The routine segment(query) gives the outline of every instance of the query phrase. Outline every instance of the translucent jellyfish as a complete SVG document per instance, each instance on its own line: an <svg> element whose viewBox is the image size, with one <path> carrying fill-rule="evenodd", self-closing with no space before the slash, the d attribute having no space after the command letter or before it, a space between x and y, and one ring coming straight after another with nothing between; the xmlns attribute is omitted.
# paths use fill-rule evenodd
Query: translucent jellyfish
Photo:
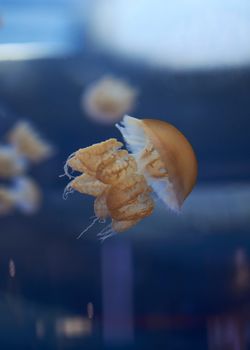
<svg viewBox="0 0 250 350"><path fill-rule="evenodd" d="M23 214L32 214L36 212L40 208L41 202L41 192L37 184L31 179L23 176L15 179L13 185L8 187L2 186L0 188L0 215L10 214L9 213L16 209L20 210Z"/></svg>
<svg viewBox="0 0 250 350"><path fill-rule="evenodd" d="M33 129L29 123L21 121L23 122L18 122L10 132L9 135L9 142L16 148L17 152L32 162L39 162L47 158L52 154L53 150L51 146L39 136L37 132Z"/></svg>
<svg viewBox="0 0 250 350"><path fill-rule="evenodd" d="M26 214L32 214L36 212L40 207L41 203L41 196L42 198L41 192L39 187L36 183L35 181L28 177L21 177L17 179L16 180L13 189L14 197L15 195L15 206L22 212Z"/></svg>
<svg viewBox="0 0 250 350"><path fill-rule="evenodd" d="M15 200L15 196L13 192L11 190L4 186L0 186L0 215L4 215L8 214L14 209L16 201Z"/></svg>
<svg viewBox="0 0 250 350"><path fill-rule="evenodd" d="M41 191L37 184L31 179L25 175L28 167L33 162L39 162L50 156L53 151L51 146L47 142L43 141L28 123L24 122L18 122L10 132L8 136L9 141L9 145L0 146L0 179L8 179L8 185L0 187L0 214L5 214L10 212L15 209L19 209L22 213L31 214L37 211L41 203Z"/></svg>
<svg viewBox="0 0 250 350"><path fill-rule="evenodd" d="M98 234L103 240L116 232L122 232L132 227L144 218L152 214L154 207L153 192L160 198L167 207L175 211L179 211L185 199L191 191L196 181L197 173L197 161L192 147L182 133L173 126L163 121L147 119L141 120L127 116L125 116L121 125L117 125L125 140L129 151L120 148L124 145L115 139L111 139L77 151L67 160L65 169L68 174L68 167L83 174L75 178L67 185L67 190L76 190L82 193L91 195L95 197L94 208L96 218L102 220L111 219L111 225L105 230Z"/></svg>
<svg viewBox="0 0 250 350"><path fill-rule="evenodd" d="M131 87L126 81L109 76L105 76L98 81L89 86L84 93L81 99L81 104L84 111L86 111L87 115L96 120L104 123L111 124L121 119L123 115L133 109L138 92L135 88Z"/></svg>
<svg viewBox="0 0 250 350"><path fill-rule="evenodd" d="M0 146L0 177L3 178L9 178L17 176L21 174L25 171L26 167L26 163L24 159L21 157L19 155L16 151L16 149L10 146Z"/></svg>

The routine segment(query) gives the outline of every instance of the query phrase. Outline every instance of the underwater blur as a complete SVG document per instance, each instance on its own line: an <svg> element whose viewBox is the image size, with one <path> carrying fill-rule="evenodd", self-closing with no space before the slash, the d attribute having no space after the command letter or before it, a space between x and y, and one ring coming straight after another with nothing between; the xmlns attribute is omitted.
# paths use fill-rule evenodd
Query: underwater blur
<svg viewBox="0 0 250 350"><path fill-rule="evenodd" d="M1 0L0 7L0 349L119 349L230 350L250 349L250 47L250 4L248 0L171 1L167 0ZM125 114L135 118L159 120L172 124L183 133L192 146L198 162L198 176L196 184L177 214L166 207L162 201L154 196L154 211L124 231L102 241L103 233L110 233L106 223L94 217L93 197L67 189L68 199L64 199L64 191L70 180L64 175L65 161L74 159L75 151L111 139L125 142L115 125ZM182 150L178 153L187 167L172 178L183 186L194 166ZM88 194L95 195L103 184L92 181ZM121 197L115 191L109 197L114 209ZM85 166L98 166L92 154ZM167 148L172 146L173 139L162 136ZM136 134L132 141L136 148L141 138ZM172 164L179 164L178 157L171 157ZM127 198L127 190L124 186L120 193ZM127 207L121 214L127 217L130 212ZM159 193L164 197L163 187L156 187ZM111 175L107 172L105 181L111 181ZM169 177L171 168L163 169ZM84 170L82 176L86 178L89 174ZM106 163L104 170L110 170Z"/></svg>

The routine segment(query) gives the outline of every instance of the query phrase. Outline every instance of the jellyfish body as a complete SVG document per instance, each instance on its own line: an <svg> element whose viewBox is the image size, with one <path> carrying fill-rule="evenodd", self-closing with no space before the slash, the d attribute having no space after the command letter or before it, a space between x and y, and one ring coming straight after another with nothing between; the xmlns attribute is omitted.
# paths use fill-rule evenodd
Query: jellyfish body
<svg viewBox="0 0 250 350"><path fill-rule="evenodd" d="M27 163L24 158L20 157L13 146L7 146L3 145L5 146L0 146L0 177L3 178L11 178L19 175L23 173L26 169Z"/></svg>
<svg viewBox="0 0 250 350"><path fill-rule="evenodd" d="M88 194L96 197L94 205L95 215L102 220L111 218L111 230L118 232L122 232L132 227L144 218L152 214L154 207L154 201L151 195L153 191L171 210L178 211L195 184L197 173L197 162L192 147L183 134L170 124L157 120L141 120L127 116L125 116L121 125L117 125L125 140L129 151L120 148L124 146L114 138L77 151L68 161L66 165L83 174L75 178L69 185L74 189L82 193ZM111 231L107 230L106 236L109 236ZM102 237L106 235L102 233Z"/></svg>
<svg viewBox="0 0 250 350"><path fill-rule="evenodd" d="M41 193L40 189L34 180L30 178L25 176L26 177L21 177L15 180L15 185L14 183L13 191L15 198L15 206L22 212L26 214L32 214L36 212L39 208L41 204Z"/></svg>
<svg viewBox="0 0 250 350"><path fill-rule="evenodd" d="M31 179L25 176L15 178L13 186L9 187L3 186L0 187L0 215L8 214L15 209L19 209L22 213L27 214L32 214L36 212L39 208L41 203L41 193L39 188L37 184Z"/></svg>
<svg viewBox="0 0 250 350"><path fill-rule="evenodd" d="M19 209L22 213L31 214L37 211L40 206L41 200L41 191L37 184L30 178L25 175L28 168L32 163L37 163L50 156L52 152L52 148L48 143L41 139L39 135L34 130L27 122L18 122L8 134L9 144L7 145L0 146L0 180L8 179L8 185L4 185L0 187L0 214L8 214L14 209Z"/></svg>
<svg viewBox="0 0 250 350"><path fill-rule="evenodd" d="M1 186L0 189L0 215L4 215L8 214L12 211L15 206L16 200L15 202L15 197L14 192L4 186Z"/></svg>
<svg viewBox="0 0 250 350"><path fill-rule="evenodd" d="M39 162L47 158L51 155L53 151L51 146L39 136L37 132L33 129L29 123L22 121L15 125L13 129L9 132L9 140L10 144L14 146L19 154L26 158L32 162Z"/></svg>
<svg viewBox="0 0 250 350"><path fill-rule="evenodd" d="M84 110L91 118L100 122L107 123L113 123L120 119L125 113L129 112L133 108L137 94L137 90L124 81L110 76L105 76L98 81L92 84L87 88L82 97L81 104Z"/></svg>

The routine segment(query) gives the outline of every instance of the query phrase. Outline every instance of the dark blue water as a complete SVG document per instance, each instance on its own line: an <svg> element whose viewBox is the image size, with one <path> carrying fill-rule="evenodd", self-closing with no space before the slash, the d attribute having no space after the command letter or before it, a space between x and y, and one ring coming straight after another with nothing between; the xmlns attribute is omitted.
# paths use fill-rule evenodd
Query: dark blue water
<svg viewBox="0 0 250 350"><path fill-rule="evenodd" d="M30 173L42 187L44 194L42 209L32 217L16 213L0 218L0 349L99 349L103 348L142 349L164 348L173 349L246 349L250 347L249 338L250 274L249 270L250 230L250 69L238 69L182 73L160 70L115 59L91 51L59 59L45 59L29 61L0 62L0 137L19 119L27 119L55 146L56 152L51 159L32 168ZM80 241L76 237L89 223L89 218L92 214L92 199L75 193L64 202L62 195L67 180L60 177L66 157L75 150L112 137L121 138L115 127L96 124L82 112L79 100L83 89L93 80L106 73L124 77L141 91L133 116L156 118L168 121L180 129L192 143L199 162L199 174L197 187L186 203L182 215L175 216L160 205L154 214L129 232L113 238L101 244L96 237L102 226L95 227ZM11 259L16 267L14 277L10 271ZM237 263L237 254L243 255L243 262Z"/></svg>

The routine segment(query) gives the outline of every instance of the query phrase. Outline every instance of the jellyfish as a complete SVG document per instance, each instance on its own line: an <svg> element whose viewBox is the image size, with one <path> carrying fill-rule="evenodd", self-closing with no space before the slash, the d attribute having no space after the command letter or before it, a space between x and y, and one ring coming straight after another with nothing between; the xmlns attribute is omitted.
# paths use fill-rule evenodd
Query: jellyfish
<svg viewBox="0 0 250 350"><path fill-rule="evenodd" d="M124 114L132 110L135 104L136 98L138 94L137 90L129 85L126 81L109 76L105 76L89 86L84 93L81 99L81 104L84 111L86 111L87 115L94 119L94 120L108 124L112 124L121 119Z"/></svg>
<svg viewBox="0 0 250 350"><path fill-rule="evenodd" d="M10 132L8 136L9 144L0 146L0 179L8 179L8 184L0 186L0 214L7 214L16 208L23 213L27 214L31 214L35 212L39 209L41 202L41 190L34 180L33 180L26 175L28 167L31 163L38 163L51 155L53 151L52 147L47 142L43 141L40 137L27 122L18 122Z"/></svg>
<svg viewBox="0 0 250 350"><path fill-rule="evenodd" d="M13 191L2 185L1 187L0 185L0 215L4 215L8 214L14 209L15 205L15 196L13 192Z"/></svg>
<svg viewBox="0 0 250 350"><path fill-rule="evenodd" d="M41 203L41 192L37 184L33 180L26 176L21 176L14 180L12 185L7 187L2 185L0 188L0 215L8 214L15 209L19 210L25 214L32 214L36 212L39 208Z"/></svg>
<svg viewBox="0 0 250 350"><path fill-rule="evenodd" d="M40 188L39 187L34 180L26 176L23 176L16 179L12 190L14 194L16 208L20 210L22 213L27 214L32 214L36 212L40 207L41 203L41 197L42 197Z"/></svg>
<svg viewBox="0 0 250 350"><path fill-rule="evenodd" d="M19 154L26 158L31 162L37 163L47 158L51 155L53 151L51 146L39 136L37 132L31 127L29 123L22 121L18 122L10 132L8 137L10 144L14 146Z"/></svg>
<svg viewBox="0 0 250 350"><path fill-rule="evenodd" d="M111 223L105 231L99 233L100 239L105 239L111 235L128 230L146 217L151 215L155 207L154 194L171 210L179 212L184 201L195 185L197 174L197 161L191 145L182 133L172 125L164 121L149 119L137 119L125 115L121 124L117 125L125 141L128 150L122 148L123 144L115 139L110 139L76 151L66 162L65 170L68 174L68 167L83 174L75 177L66 188L68 192L75 190L83 194L87 194L95 197L94 208L96 219L102 220L111 219Z"/></svg>
<svg viewBox="0 0 250 350"><path fill-rule="evenodd" d="M15 148L11 147L12 146L2 145L4 146L0 146L0 177L3 178L9 178L17 176L23 173L26 169L26 162L24 158L20 157Z"/></svg>

